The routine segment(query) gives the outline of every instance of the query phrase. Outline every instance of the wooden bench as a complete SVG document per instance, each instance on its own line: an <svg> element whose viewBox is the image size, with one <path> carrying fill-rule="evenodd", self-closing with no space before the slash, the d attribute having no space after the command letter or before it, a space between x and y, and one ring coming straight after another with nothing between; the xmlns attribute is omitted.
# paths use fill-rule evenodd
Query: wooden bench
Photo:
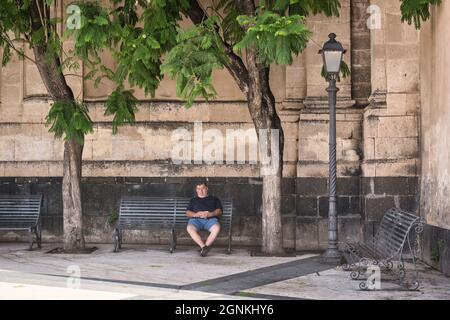
<svg viewBox="0 0 450 320"><path fill-rule="evenodd" d="M41 246L41 221L40 216L43 198L42 195L0 195L0 230L5 231L29 231L29 250L32 250L33 244L36 243L39 249Z"/></svg>
<svg viewBox="0 0 450 320"><path fill-rule="evenodd" d="M424 220L414 214L397 208L392 208L385 213L375 236L365 242L355 243L346 243L344 253L347 263L344 267L344 270L353 270L350 275L352 279L359 279L361 275L365 273L369 265L380 267L380 271L388 271L394 274L401 284L412 290L417 290L419 286L418 272L416 266L418 238L423 229ZM404 282L406 274L404 263L404 258L405 254L411 255L414 266L414 281L411 283ZM367 290L367 282L361 282L359 286L362 290Z"/></svg>
<svg viewBox="0 0 450 320"><path fill-rule="evenodd" d="M187 224L189 219L186 215L186 210L191 198L173 197L149 197L127 196L121 199L119 211L119 216L113 236L114 244L114 253L121 249L124 230L143 230L159 228L159 229L171 230L170 245L169 249L172 254L176 248L177 240L177 230L186 230ZM220 218L221 232L226 232L228 236L228 246L227 253L231 254L232 228L232 200L222 200L223 213Z"/></svg>

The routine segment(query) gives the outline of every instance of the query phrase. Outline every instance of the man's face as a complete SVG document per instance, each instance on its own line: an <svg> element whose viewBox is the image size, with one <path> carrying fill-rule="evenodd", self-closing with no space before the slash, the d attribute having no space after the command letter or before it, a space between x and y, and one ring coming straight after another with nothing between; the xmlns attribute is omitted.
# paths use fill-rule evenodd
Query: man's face
<svg viewBox="0 0 450 320"><path fill-rule="evenodd" d="M201 198L203 198L207 196L208 194L208 187L203 184L199 185L197 185L196 188L197 196Z"/></svg>

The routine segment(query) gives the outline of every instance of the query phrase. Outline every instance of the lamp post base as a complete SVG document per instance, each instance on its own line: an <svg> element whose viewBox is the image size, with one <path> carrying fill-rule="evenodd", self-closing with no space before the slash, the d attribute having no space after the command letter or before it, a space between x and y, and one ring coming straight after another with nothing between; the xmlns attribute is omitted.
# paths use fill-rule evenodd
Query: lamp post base
<svg viewBox="0 0 450 320"><path fill-rule="evenodd" d="M326 263L334 264L339 265L341 262L342 256L340 252L336 249L334 248L330 249L330 247L322 256L322 261Z"/></svg>

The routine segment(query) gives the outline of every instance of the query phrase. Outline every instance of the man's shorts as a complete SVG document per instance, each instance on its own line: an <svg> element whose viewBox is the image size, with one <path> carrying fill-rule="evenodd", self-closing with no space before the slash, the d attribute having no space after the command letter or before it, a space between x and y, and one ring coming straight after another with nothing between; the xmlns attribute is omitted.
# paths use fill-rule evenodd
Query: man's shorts
<svg viewBox="0 0 450 320"><path fill-rule="evenodd" d="M212 226L216 225L214 224L219 224L219 222L217 218L213 217L214 218L190 218L188 222L188 224L190 224L194 226L198 231L203 230L210 230Z"/></svg>

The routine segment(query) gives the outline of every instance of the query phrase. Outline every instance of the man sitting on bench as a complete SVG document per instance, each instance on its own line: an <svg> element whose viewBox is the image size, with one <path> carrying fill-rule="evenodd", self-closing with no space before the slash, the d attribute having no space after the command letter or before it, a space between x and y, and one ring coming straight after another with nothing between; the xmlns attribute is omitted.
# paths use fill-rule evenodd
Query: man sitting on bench
<svg viewBox="0 0 450 320"><path fill-rule="evenodd" d="M207 256L211 246L220 232L220 226L218 218L222 213L222 205L220 201L217 197L208 195L208 188L206 182L201 182L196 185L196 189L197 197L192 198L187 208L186 214L189 218L187 227L187 231L191 237L200 247L200 255L203 257ZM198 232L198 231L207 229L210 233L205 244Z"/></svg>

